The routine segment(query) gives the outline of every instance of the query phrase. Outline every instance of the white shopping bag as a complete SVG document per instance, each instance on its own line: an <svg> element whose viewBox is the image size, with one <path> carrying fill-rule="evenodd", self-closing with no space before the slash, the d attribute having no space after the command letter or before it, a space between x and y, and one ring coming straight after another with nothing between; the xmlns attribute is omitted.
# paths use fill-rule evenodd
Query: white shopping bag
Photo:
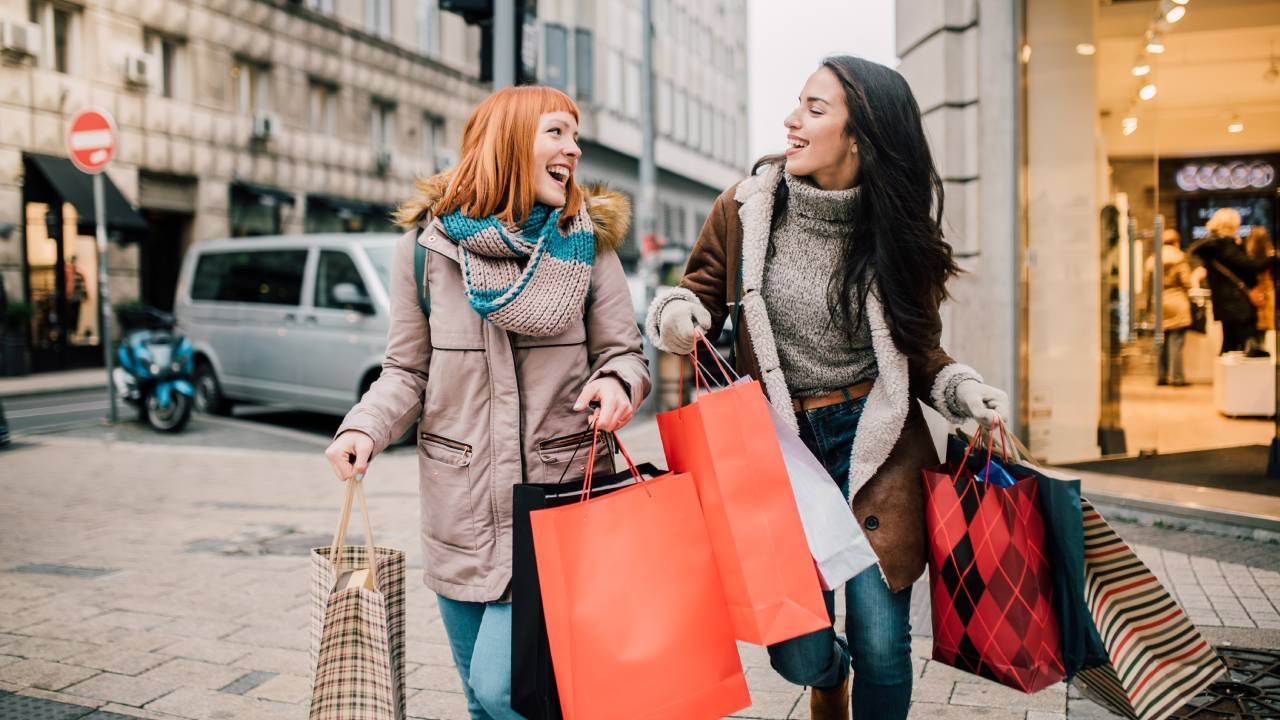
<svg viewBox="0 0 1280 720"><path fill-rule="evenodd" d="M877 562L877 558L841 490L822 464L770 404L771 416L794 493L810 551L817 566L824 591L838 587Z"/></svg>

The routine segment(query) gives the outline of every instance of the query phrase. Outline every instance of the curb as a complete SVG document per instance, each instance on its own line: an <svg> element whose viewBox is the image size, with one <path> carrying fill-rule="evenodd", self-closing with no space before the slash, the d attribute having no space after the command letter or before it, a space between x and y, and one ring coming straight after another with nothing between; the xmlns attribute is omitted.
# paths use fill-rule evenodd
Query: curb
<svg viewBox="0 0 1280 720"><path fill-rule="evenodd" d="M1186 503L1163 502L1091 491L1087 497L1107 519L1128 520L1146 526L1161 526L1239 539L1245 539L1260 542L1280 543L1280 520L1271 517L1230 512Z"/></svg>
<svg viewBox="0 0 1280 720"><path fill-rule="evenodd" d="M16 400L39 396L63 394L93 390L101 390L105 396L106 390L106 382L96 382L94 383L83 383L57 387L25 389L10 393L0 392L0 401L11 400Z"/></svg>

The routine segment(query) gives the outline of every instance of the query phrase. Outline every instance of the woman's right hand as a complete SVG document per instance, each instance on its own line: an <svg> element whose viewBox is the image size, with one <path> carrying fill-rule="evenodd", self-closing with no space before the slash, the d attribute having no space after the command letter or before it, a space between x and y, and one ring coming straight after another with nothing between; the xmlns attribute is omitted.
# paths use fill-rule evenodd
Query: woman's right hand
<svg viewBox="0 0 1280 720"><path fill-rule="evenodd" d="M373 440L362 431L348 430L336 437L326 450L325 455L339 480L345 481L354 477L361 481L366 472L373 449Z"/></svg>
<svg viewBox="0 0 1280 720"><path fill-rule="evenodd" d="M698 335L710 327L711 318L709 313L701 304L682 299L672 299L662 308L659 326L659 331L662 342L672 354L686 355L692 352Z"/></svg>

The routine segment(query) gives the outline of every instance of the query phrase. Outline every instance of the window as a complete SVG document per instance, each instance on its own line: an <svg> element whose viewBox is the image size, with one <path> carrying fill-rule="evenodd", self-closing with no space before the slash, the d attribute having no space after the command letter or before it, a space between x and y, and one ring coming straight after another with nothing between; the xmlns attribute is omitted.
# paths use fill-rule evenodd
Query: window
<svg viewBox="0 0 1280 720"><path fill-rule="evenodd" d="M176 98L188 84L182 75L185 71L185 43L178 39L155 32L149 31L144 35L144 43L148 54L157 62L158 72L152 92L167 98Z"/></svg>
<svg viewBox="0 0 1280 720"><path fill-rule="evenodd" d="M684 141L687 135L687 126L688 110L687 93L682 89L675 90L675 102L673 103L674 113L674 135L677 140Z"/></svg>
<svg viewBox="0 0 1280 720"><path fill-rule="evenodd" d="M609 107L616 111L622 111L624 102L624 80L623 61L620 51L612 48L608 54L608 90L609 94L608 103Z"/></svg>
<svg viewBox="0 0 1280 720"><path fill-rule="evenodd" d="M639 120L641 109L641 67L638 61L630 60L627 64L626 87L626 113L633 118Z"/></svg>
<svg viewBox="0 0 1280 720"><path fill-rule="evenodd" d="M327 135L334 135L336 131L336 121L337 87L329 82L313 78L309 82L309 128L312 132Z"/></svg>
<svg viewBox="0 0 1280 720"><path fill-rule="evenodd" d="M57 4L48 0L33 0L29 7L31 21L40 25L43 32L43 50L40 62L40 67L67 74L75 74L78 70L78 50L81 45L80 38L80 27L81 11L76 7Z"/></svg>
<svg viewBox="0 0 1280 720"><path fill-rule="evenodd" d="M445 143L445 122L443 118L428 113L423 115L422 132L422 155L425 165L424 172L429 173L436 173L444 169L441 162Z"/></svg>
<svg viewBox="0 0 1280 720"><path fill-rule="evenodd" d="M566 92L569 88L569 64L568 32L564 26L548 22L544 27L545 57L545 83Z"/></svg>
<svg viewBox="0 0 1280 720"><path fill-rule="evenodd" d="M191 294L193 300L289 305L296 305L300 303L304 269L308 251L304 249L268 251L212 253L202 256L197 263Z"/></svg>
<svg viewBox="0 0 1280 720"><path fill-rule="evenodd" d="M335 11L334 4L335 0L305 0L305 7L319 13L329 15L333 15Z"/></svg>
<svg viewBox="0 0 1280 720"><path fill-rule="evenodd" d="M369 33L385 38L391 34L391 24L392 17L391 0L364 0L365 16L365 28Z"/></svg>
<svg viewBox="0 0 1280 720"><path fill-rule="evenodd" d="M354 309L350 298L335 297L335 289L344 284L352 285L356 291L354 298L362 298L368 303L368 295L364 283L354 262L346 252L326 250L321 252L317 271L314 303L317 308L344 310Z"/></svg>
<svg viewBox="0 0 1280 720"><path fill-rule="evenodd" d="M673 130L673 101L671 80L663 79L657 82L656 100L656 109L658 130L660 134L670 135Z"/></svg>
<svg viewBox="0 0 1280 720"><path fill-rule="evenodd" d="M709 105L705 104L702 107L702 127L700 143L703 152L710 154L713 148L713 142L715 114Z"/></svg>
<svg viewBox="0 0 1280 720"><path fill-rule="evenodd" d="M689 102L688 138L687 143L690 147L695 148L699 147L701 139L702 119L701 101L691 98Z"/></svg>
<svg viewBox="0 0 1280 720"><path fill-rule="evenodd" d="M237 59L233 64L231 74L236 100L237 111L243 115L249 115L269 110L268 77L268 66L245 59Z"/></svg>
<svg viewBox="0 0 1280 720"><path fill-rule="evenodd" d="M438 0L419 0L417 7L418 35L419 51L426 56L434 57L440 53L440 13Z"/></svg>
<svg viewBox="0 0 1280 720"><path fill-rule="evenodd" d="M576 97L579 102L594 100L594 57L593 36L591 31L579 28L575 30L574 52L575 56L575 73Z"/></svg>
<svg viewBox="0 0 1280 720"><path fill-rule="evenodd" d="M371 144L377 150L390 150L394 144L394 124L395 104L385 101L376 99L372 101L371 116Z"/></svg>

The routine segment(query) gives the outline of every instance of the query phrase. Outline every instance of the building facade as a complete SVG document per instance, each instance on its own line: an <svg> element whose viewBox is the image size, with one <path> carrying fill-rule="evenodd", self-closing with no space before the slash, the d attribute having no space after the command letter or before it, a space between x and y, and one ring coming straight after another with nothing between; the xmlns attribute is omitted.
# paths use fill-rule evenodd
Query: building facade
<svg viewBox="0 0 1280 720"><path fill-rule="evenodd" d="M411 0L141 0L134 2L35 0L4 0L0 5L6 43L0 65L0 230L0 271L9 299L30 302L32 360L36 371L101 361L96 302L97 262L86 177L68 166L64 139L68 122L77 111L91 106L109 111L117 125L118 151L108 170L108 279L113 304L138 299L163 308L171 305L182 252L193 242L211 238L281 233L390 229L389 212L405 195L414 177L452 163L465 118L488 90L477 83L479 32L431 3Z"/></svg>
<svg viewBox="0 0 1280 720"><path fill-rule="evenodd" d="M657 181L656 235L661 244L665 279L673 283L715 197L747 172L747 37L745 0L653 0L653 46ZM580 124L583 154L577 175L585 181L601 181L638 199L638 161L641 151L642 0L538 0L537 9L542 36L538 66L538 81L563 89L577 99L584 115ZM622 251L623 263L633 270L641 252L634 234Z"/></svg>

